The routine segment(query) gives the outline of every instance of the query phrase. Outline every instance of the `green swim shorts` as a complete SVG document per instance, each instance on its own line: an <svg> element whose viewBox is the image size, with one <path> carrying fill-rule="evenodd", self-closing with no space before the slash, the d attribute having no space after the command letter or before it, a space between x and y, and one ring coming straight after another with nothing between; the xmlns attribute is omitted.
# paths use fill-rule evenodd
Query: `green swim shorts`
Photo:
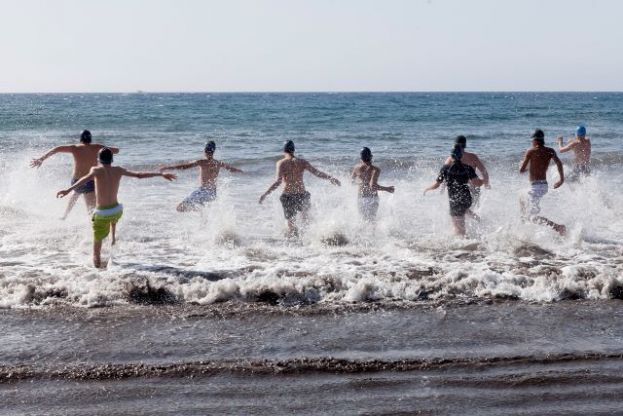
<svg viewBox="0 0 623 416"><path fill-rule="evenodd" d="M111 224L117 223L121 218L123 214L123 206L120 204L116 204L111 206L99 208L96 209L92 217L92 222L94 241L97 242L101 241L109 235Z"/></svg>

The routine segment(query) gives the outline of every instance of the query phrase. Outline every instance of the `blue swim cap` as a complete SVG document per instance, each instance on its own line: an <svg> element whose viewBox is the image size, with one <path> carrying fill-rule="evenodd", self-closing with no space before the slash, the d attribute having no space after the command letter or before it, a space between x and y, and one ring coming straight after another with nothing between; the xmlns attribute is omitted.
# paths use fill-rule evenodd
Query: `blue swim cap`
<svg viewBox="0 0 623 416"><path fill-rule="evenodd" d="M586 128L582 125L581 125L576 128L576 135L579 136L585 136L586 134Z"/></svg>

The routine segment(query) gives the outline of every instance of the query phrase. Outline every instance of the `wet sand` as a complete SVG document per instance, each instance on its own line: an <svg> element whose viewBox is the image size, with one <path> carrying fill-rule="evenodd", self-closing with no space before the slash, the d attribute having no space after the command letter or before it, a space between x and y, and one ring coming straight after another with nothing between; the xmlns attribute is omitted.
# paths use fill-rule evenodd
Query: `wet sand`
<svg viewBox="0 0 623 416"><path fill-rule="evenodd" d="M125 415L143 414L182 415L226 413L231 414L461 414L497 415L578 414L617 414L623 390L623 326L621 301L568 301L538 305L516 301L485 301L448 304L360 304L338 308L319 305L293 308L229 303L207 306L153 306L91 309L57 308L0 311L0 400L6 414L76 415L80 414Z"/></svg>

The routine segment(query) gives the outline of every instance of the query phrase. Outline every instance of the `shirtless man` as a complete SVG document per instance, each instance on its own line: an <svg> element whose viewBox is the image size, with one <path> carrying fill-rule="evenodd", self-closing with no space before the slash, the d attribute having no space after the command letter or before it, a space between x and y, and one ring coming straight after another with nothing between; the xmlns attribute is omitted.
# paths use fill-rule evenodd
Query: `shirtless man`
<svg viewBox="0 0 623 416"><path fill-rule="evenodd" d="M465 151L466 145L466 136L460 135L455 138L455 145L458 145L462 147L462 156L461 163L471 166L475 170L480 173L484 185L486 189L490 189L489 177L487 169L476 154ZM468 185L472 196L473 202L472 206L478 206L480 197L480 187L472 185L470 181ZM446 160L445 165L451 165L454 163L454 159L450 156Z"/></svg>
<svg viewBox="0 0 623 416"><path fill-rule="evenodd" d="M140 179L160 176L170 181L176 179L176 175L159 172L136 172L127 170L121 167L115 167L111 166L113 159L113 150L104 147L98 154L99 165L92 167L87 174L74 183L70 188L57 192L57 198L61 198L91 181L94 181L96 206L92 219L92 224L94 241L93 246L93 263L96 268L101 268L101 252L102 242L112 230L112 244L115 245L116 235L116 225L123 213L123 206L118 203L117 197L120 181L123 175Z"/></svg>
<svg viewBox="0 0 623 416"><path fill-rule="evenodd" d="M570 182L575 182L590 174L591 141L586 136L586 128L581 125L576 128L576 136L575 140L571 141L566 145L563 145L563 136L558 137L559 153L564 153L573 150L575 155L574 159L573 172L566 180Z"/></svg>
<svg viewBox="0 0 623 416"><path fill-rule="evenodd" d="M160 171L179 169L183 170L195 167L200 167L200 173L199 178L200 182L200 186L181 202L177 207L177 212L186 212L198 209L206 203L214 201L217 196L217 189L216 182L221 168L227 169L228 171L236 173L243 173L243 171L213 158L216 146L214 141L209 141L206 145L204 150L205 158L191 162L175 165L162 167Z"/></svg>
<svg viewBox="0 0 623 416"><path fill-rule="evenodd" d="M540 211L540 200L548 191L548 184L546 176L550 161L553 160L557 167L560 179L553 186L554 190L558 188L564 183L564 177L563 166L554 149L544 146L544 132L540 129L536 129L532 135L532 147L526 151L525 155L520 167L520 173L524 173L529 169L529 179L531 183L531 187L527 194L527 198L520 199L522 213L525 217L528 214L531 221L549 226L562 235L566 233L566 226L555 223L544 217L538 215Z"/></svg>
<svg viewBox="0 0 623 416"><path fill-rule="evenodd" d="M463 151L463 145L456 143L451 154L452 164L444 164L435 182L424 190L424 194L432 190L439 188L444 181L447 185L449 201L450 215L452 219L455 234L461 236L466 235L465 218L466 213L476 218L475 214L471 213L470 208L473 204L473 200L469 185L476 187L482 186L484 181L477 176L474 168L470 165L462 163Z"/></svg>
<svg viewBox="0 0 623 416"><path fill-rule="evenodd" d="M379 205L378 191L385 191L390 193L394 192L394 186L382 186L377 183L381 170L372 164L372 155L371 151L368 147L364 147L360 153L361 162L354 166L351 177L353 181L358 180L358 206L360 214L365 221L371 222L375 220Z"/></svg>
<svg viewBox="0 0 623 416"><path fill-rule="evenodd" d="M37 159L33 159L30 164L31 167L40 167L45 160L56 153L69 153L73 156L74 164L71 182L72 185L89 172L91 168L97 165L97 156L99 151L106 146L99 144L93 144L90 131L84 129L80 136L80 144L74 145L65 145L56 147L50 150L41 157ZM66 219L81 194L83 195L89 214L93 211L95 205L94 182L90 181L76 188L70 199L67 207L62 219ZM115 154L119 153L119 149L115 147L107 147Z"/></svg>
<svg viewBox="0 0 623 416"><path fill-rule="evenodd" d="M300 212L305 223L308 218L308 213L310 206L310 195L305 188L303 178L304 172L307 171L320 178L328 180L333 184L337 186L341 185L339 180L327 174L320 171L311 165L308 161L294 157L295 147L293 141L287 141L283 146L284 157L276 163L277 179L260 198L259 203L261 204L269 194L280 186L283 181L284 188L280 199L287 222L288 230L288 237L294 237L298 236L298 229L296 225L296 216Z"/></svg>

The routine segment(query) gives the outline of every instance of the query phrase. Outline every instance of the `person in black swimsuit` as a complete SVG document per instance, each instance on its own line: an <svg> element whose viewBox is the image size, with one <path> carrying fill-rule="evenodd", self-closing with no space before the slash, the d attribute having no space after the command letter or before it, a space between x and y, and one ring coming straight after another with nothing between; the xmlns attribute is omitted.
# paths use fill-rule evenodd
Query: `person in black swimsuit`
<svg viewBox="0 0 623 416"><path fill-rule="evenodd" d="M473 167L465 164L461 163L462 151L462 147L457 144L452 151L451 156L453 163L444 165L441 170L434 184L425 189L424 194L429 191L439 188L442 183L446 182L448 191L450 211L456 235L465 236L465 213L475 216L470 210L472 203L472 198L468 184L475 186L482 186L483 180L478 177Z"/></svg>

